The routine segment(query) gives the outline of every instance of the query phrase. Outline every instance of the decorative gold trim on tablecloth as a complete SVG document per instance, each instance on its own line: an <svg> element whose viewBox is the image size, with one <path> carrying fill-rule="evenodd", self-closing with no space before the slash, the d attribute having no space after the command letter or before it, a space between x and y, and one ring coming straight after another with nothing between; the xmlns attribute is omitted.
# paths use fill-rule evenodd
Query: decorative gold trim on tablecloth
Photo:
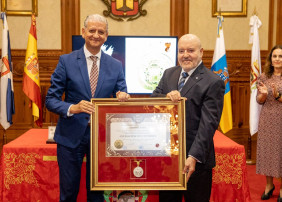
<svg viewBox="0 0 282 202"><path fill-rule="evenodd" d="M40 155L39 155L35 153L23 153L19 154L11 153L3 153L4 157L4 185L6 189L10 189L10 185L13 185L20 184L23 182L39 187L39 185L34 175L33 171L35 170L36 160L36 159L40 159Z"/></svg>
<svg viewBox="0 0 282 202"><path fill-rule="evenodd" d="M236 198L235 200L234 198L235 202L240 202L240 200ZM211 202L215 202L217 201L211 200L209 201Z"/></svg>
<svg viewBox="0 0 282 202"><path fill-rule="evenodd" d="M43 156L43 161L57 161L57 156ZM83 162L86 162L86 157L84 157L83 160Z"/></svg>
<svg viewBox="0 0 282 202"><path fill-rule="evenodd" d="M227 184L233 184L237 185L237 189L241 189L243 181L242 177L243 171L242 166L244 161L244 157L245 153L235 154L229 154L225 153L221 154L220 153L216 153L216 167L212 170L214 170L213 177L213 183L218 184L224 182Z"/></svg>
<svg viewBox="0 0 282 202"><path fill-rule="evenodd" d="M57 161L57 156L43 156L43 161Z"/></svg>

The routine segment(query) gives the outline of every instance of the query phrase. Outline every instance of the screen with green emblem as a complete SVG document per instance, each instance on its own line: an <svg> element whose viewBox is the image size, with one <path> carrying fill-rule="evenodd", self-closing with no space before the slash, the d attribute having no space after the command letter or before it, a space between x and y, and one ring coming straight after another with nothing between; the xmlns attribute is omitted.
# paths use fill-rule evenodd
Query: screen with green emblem
<svg viewBox="0 0 282 202"><path fill-rule="evenodd" d="M109 36L107 40L102 47L102 50L106 53L121 61L124 68L125 76L127 84L128 93L133 94L151 94L158 84L164 72L167 68L175 66L177 63L177 40L178 40L176 36ZM84 39L79 35L75 35L77 36L73 36L72 45L73 50L76 50L80 48L84 45Z"/></svg>

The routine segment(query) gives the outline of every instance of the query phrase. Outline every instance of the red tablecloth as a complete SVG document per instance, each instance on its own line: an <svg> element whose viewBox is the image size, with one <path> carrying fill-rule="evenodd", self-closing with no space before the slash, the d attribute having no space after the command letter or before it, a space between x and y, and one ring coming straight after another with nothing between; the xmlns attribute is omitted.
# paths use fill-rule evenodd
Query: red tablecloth
<svg viewBox="0 0 282 202"><path fill-rule="evenodd" d="M48 139L48 129L31 129L19 137L8 144L4 145L1 157L1 171L0 175L1 183L0 187L1 191L0 196L0 201L37 201L44 202L59 201L59 172L57 163L56 144L46 144L46 140ZM86 190L85 188L81 190L79 197L80 201L86 201ZM85 162L82 167L82 178L85 178ZM81 187L85 187L85 180L81 180Z"/></svg>
<svg viewBox="0 0 282 202"><path fill-rule="evenodd" d="M250 195L248 181L247 177L246 164L245 150L243 145L238 144L218 131L217 130L214 136L214 140L216 160L216 166L213 170L213 174L212 189L211 195L210 202L250 202Z"/></svg>
<svg viewBox="0 0 282 202"><path fill-rule="evenodd" d="M48 133L48 129L31 129L13 141L5 145L1 156L0 179L0 201L13 201L46 202L59 201L59 175L56 154L56 144L46 144ZM246 202L250 201L250 194L247 180L245 152L244 147L236 143L217 131L214 137L216 157L216 166L213 171L213 180L211 202L217 202L221 201L228 202L235 201ZM142 191L132 191L136 198L135 202L147 198L145 202L158 202L158 191L152 191L146 192ZM85 162L82 167L82 173L80 189L78 200L80 202L86 201L85 176ZM117 195L122 191L115 191L110 194L109 200L113 202L117 201Z"/></svg>

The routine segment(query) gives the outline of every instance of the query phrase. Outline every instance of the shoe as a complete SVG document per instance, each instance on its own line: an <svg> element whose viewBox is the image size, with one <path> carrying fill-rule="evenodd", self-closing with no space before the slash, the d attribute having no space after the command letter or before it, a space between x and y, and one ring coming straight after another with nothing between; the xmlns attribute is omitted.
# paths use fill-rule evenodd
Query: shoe
<svg viewBox="0 0 282 202"><path fill-rule="evenodd" d="M275 188L274 184L273 187L266 195L264 191L261 197L261 200L267 200L271 197L273 192Z"/></svg>
<svg viewBox="0 0 282 202"><path fill-rule="evenodd" d="M280 194L278 198L277 197L277 202L282 202L282 197L281 199Z"/></svg>

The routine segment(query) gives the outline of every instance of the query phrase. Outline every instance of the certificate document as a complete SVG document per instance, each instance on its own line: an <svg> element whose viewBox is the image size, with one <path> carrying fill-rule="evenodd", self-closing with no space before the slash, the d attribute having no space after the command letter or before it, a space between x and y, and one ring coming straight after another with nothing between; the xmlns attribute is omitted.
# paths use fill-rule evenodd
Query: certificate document
<svg viewBox="0 0 282 202"><path fill-rule="evenodd" d="M106 113L106 150L107 148L106 156L110 157L117 156L131 156L129 157L138 156L170 156L170 113Z"/></svg>

